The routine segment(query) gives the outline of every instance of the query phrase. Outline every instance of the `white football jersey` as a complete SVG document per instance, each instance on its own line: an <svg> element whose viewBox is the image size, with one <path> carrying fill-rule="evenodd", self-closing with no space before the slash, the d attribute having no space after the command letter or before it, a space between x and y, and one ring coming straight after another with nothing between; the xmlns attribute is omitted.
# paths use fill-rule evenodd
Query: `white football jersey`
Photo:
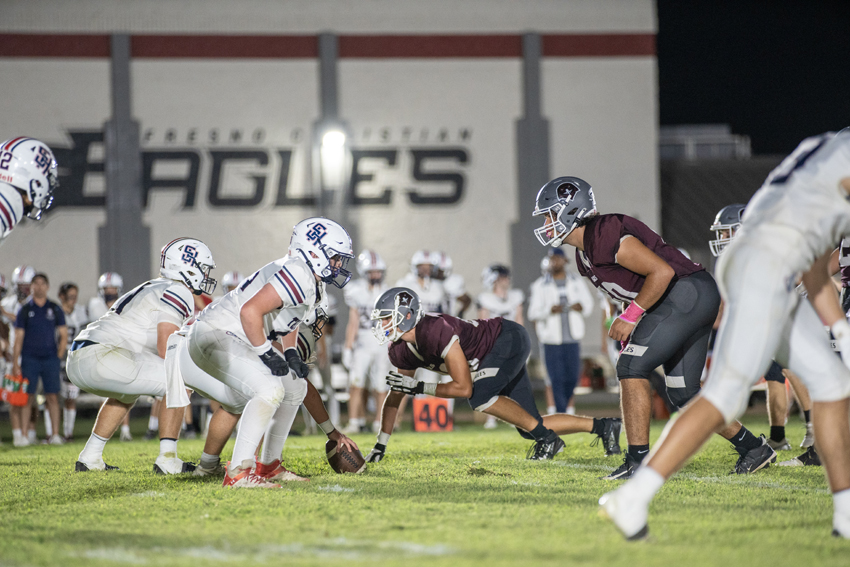
<svg viewBox="0 0 850 567"><path fill-rule="evenodd" d="M426 279L424 285L420 285L417 276L411 273L408 273L396 283L396 287L405 287L413 290L419 297L423 312L435 312L442 313L445 306L445 291L441 282L433 279Z"/></svg>
<svg viewBox="0 0 850 567"><path fill-rule="evenodd" d="M18 191L14 186L0 182L0 242L10 234L23 215L23 201Z"/></svg>
<svg viewBox="0 0 850 567"><path fill-rule="evenodd" d="M171 323L179 327L193 314L193 297L191 291L180 282L163 278L158 278L142 284L131 290L119 298L108 312L79 333L74 340L89 340L101 344L125 348L134 352L149 352L157 354L157 324L162 323Z"/></svg>
<svg viewBox="0 0 850 567"><path fill-rule="evenodd" d="M76 304L71 314L65 313L65 317L69 341L73 339L89 322L87 315L86 309Z"/></svg>
<svg viewBox="0 0 850 567"><path fill-rule="evenodd" d="M465 283L464 279L460 274L452 273L441 282L445 292L445 300L443 312L452 315L456 315L457 311L457 307L456 303L457 299L466 293Z"/></svg>
<svg viewBox="0 0 850 567"><path fill-rule="evenodd" d="M8 296L3 299L0 303L4 311L16 316L23 303L18 301L14 288L13 288ZM10 320L4 315L2 316L3 324L9 325L9 351L14 353L15 335L15 319Z"/></svg>
<svg viewBox="0 0 850 567"><path fill-rule="evenodd" d="M850 177L850 130L845 129L837 134L829 133L806 139L778 167L774 169L746 207L741 230L735 241L746 235L748 241L756 241L767 248L778 248L793 268L802 271L808 269L816 258L837 246L844 234L850 234L850 204L847 193L840 186L841 179Z"/></svg>
<svg viewBox="0 0 850 567"><path fill-rule="evenodd" d="M477 299L478 308L487 310L490 318L502 317L508 320L515 321L516 312L518 307L522 305L524 301L524 294L521 290L515 289L509 290L506 298L502 298L491 292L484 292L479 295Z"/></svg>
<svg viewBox="0 0 850 567"><path fill-rule="evenodd" d="M371 287L367 279L358 279L349 283L344 290L344 297L346 305L357 310L359 315L359 332L366 332L371 334L371 329L374 323L371 319L371 315L375 302L380 295L389 288L383 283L377 286Z"/></svg>
<svg viewBox="0 0 850 567"><path fill-rule="evenodd" d="M106 305L106 303L103 298L98 295L90 299L87 305L87 316L89 321L95 321L104 315L109 311L110 307Z"/></svg>
<svg viewBox="0 0 850 567"><path fill-rule="evenodd" d="M225 295L221 300L210 305L199 314L197 319L217 328L227 331L247 343L251 344L244 332L240 317L241 307L267 284L271 284L281 299L283 305L264 316L264 333L271 340L297 329L300 323L310 316L326 295L323 282L318 282L310 269L302 259L288 256L268 264L244 280L239 287Z"/></svg>

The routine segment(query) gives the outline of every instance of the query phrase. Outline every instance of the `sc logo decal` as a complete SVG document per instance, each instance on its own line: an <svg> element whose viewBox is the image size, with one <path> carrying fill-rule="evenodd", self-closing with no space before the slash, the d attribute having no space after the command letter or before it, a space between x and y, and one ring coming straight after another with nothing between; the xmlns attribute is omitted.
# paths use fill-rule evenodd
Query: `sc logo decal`
<svg viewBox="0 0 850 567"><path fill-rule="evenodd" d="M198 252L196 248L190 245L186 245L183 250L182 260L188 264L192 264L197 257L198 256Z"/></svg>
<svg viewBox="0 0 850 567"><path fill-rule="evenodd" d="M306 236L309 242L321 242L321 240L327 233L327 229L322 223L317 223L307 232Z"/></svg>

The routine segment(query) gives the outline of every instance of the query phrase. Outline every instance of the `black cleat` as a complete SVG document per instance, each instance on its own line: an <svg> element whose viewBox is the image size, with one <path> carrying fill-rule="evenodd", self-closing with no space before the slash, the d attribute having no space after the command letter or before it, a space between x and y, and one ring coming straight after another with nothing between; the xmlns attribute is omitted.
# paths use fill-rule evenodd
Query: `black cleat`
<svg viewBox="0 0 850 567"><path fill-rule="evenodd" d="M543 440L538 441L530 447L527 453L527 459L532 460L550 460L565 448L565 443L553 432Z"/></svg>
<svg viewBox="0 0 850 567"><path fill-rule="evenodd" d="M823 466L814 446L811 446L801 455L792 459L778 463L778 466Z"/></svg>
<svg viewBox="0 0 850 567"><path fill-rule="evenodd" d="M740 456L732 472L735 474L751 474L763 468L767 468L771 463L776 461L776 452L768 444L763 434L760 437L762 444L756 448L745 452L736 448Z"/></svg>
<svg viewBox="0 0 850 567"><path fill-rule="evenodd" d="M621 418L602 418L603 432L599 435L591 442L591 446L596 446L601 441L605 451L605 456L609 456L621 454L621 449L619 444L619 440L622 424Z"/></svg>
<svg viewBox="0 0 850 567"><path fill-rule="evenodd" d="M153 440L158 438L158 431L153 429L148 429L144 435L144 439L148 441Z"/></svg>
<svg viewBox="0 0 850 567"><path fill-rule="evenodd" d="M630 478L634 473L640 464L630 453L626 452L624 461L622 465L609 474L599 478L603 480L625 480Z"/></svg>
<svg viewBox="0 0 850 567"><path fill-rule="evenodd" d="M197 465L193 463L184 461L182 464L180 473L190 473L194 472L197 467ZM170 474L163 470L156 462L153 466L153 472L158 475L165 475Z"/></svg>
<svg viewBox="0 0 850 567"><path fill-rule="evenodd" d="M75 466L75 472L81 472L98 471L102 469L90 468L84 463L80 461L76 461ZM103 470L108 471L116 471L121 470L116 466L112 466L104 463L105 467Z"/></svg>
<svg viewBox="0 0 850 567"><path fill-rule="evenodd" d="M638 541L646 539L648 536L649 531L648 529L648 525L645 525L640 531L635 534L631 536L626 538L628 542L629 541Z"/></svg>

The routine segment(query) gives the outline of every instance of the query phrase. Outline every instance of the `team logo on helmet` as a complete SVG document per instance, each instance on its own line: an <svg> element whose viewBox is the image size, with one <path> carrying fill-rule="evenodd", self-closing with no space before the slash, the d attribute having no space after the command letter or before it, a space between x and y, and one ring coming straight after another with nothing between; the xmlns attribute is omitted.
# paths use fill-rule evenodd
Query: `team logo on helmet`
<svg viewBox="0 0 850 567"><path fill-rule="evenodd" d="M182 260L191 265L198 255L198 252L196 248L190 245L188 245L183 248Z"/></svg>
<svg viewBox="0 0 850 567"><path fill-rule="evenodd" d="M327 233L327 228L322 224L318 223L313 225L310 230L305 234L306 238L311 242L321 242L321 240Z"/></svg>

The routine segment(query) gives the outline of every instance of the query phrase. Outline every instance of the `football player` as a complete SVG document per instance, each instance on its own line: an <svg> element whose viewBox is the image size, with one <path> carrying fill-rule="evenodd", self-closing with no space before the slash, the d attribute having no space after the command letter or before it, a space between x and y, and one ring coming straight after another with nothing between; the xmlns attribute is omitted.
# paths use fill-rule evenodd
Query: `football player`
<svg viewBox="0 0 850 567"><path fill-rule="evenodd" d="M237 271L229 271L223 275L221 283L222 287L222 295L225 295L236 288L243 279L244 279L241 273Z"/></svg>
<svg viewBox="0 0 850 567"><path fill-rule="evenodd" d="M385 378L390 368L387 348L377 344L373 337L372 330L371 312L377 298L388 288L384 282L387 267L382 258L372 250L365 250L358 256L357 267L361 278L350 283L345 290L344 299L350 310L342 359L343 365L349 370L349 426L345 429L345 433L358 433L365 428L364 392L368 376L370 391L374 397L377 408L381 408L387 391ZM374 430L380 428L380 419L375 415Z"/></svg>
<svg viewBox="0 0 850 567"><path fill-rule="evenodd" d="M193 363L203 371L246 398L244 409L231 460L227 467L223 485L227 487L273 487L275 478L288 472L280 464L283 447L298 410L308 391L307 376L310 368L298 355L296 346L298 326L313 313L326 294L325 284L343 288L351 276L346 264L353 258L350 236L341 225L326 218L309 218L294 227L287 256L264 266L242 282L239 287L205 309L190 328L188 336L188 351ZM283 346L282 356L271 344L281 337ZM265 442L255 464L255 453L264 434Z"/></svg>
<svg viewBox="0 0 850 567"><path fill-rule="evenodd" d="M66 282L60 285L58 294L65 317L67 329L67 336L73 338L88 324L86 310L77 304L79 291L77 285L71 282ZM61 360L60 375L62 379L62 395L64 399L63 418L63 436L66 441L72 441L76 415L76 400L79 395L80 389L68 380L66 369L66 359Z"/></svg>
<svg viewBox="0 0 850 567"><path fill-rule="evenodd" d="M442 312L460 317L462 317L467 308L471 305L472 301L466 291L464 278L461 275L453 272L453 263L451 258L444 252L436 252L431 254L434 256L433 263L432 278L442 283L446 295Z"/></svg>
<svg viewBox="0 0 850 567"><path fill-rule="evenodd" d="M12 357L15 341L14 323L20 309L30 295L30 287L36 272L32 266L20 265L13 270L12 281L14 288L14 293L7 296L0 303L4 321L10 330L8 342L9 363L15 363ZM24 408L10 407L10 418L13 435L13 445L17 447L29 445L37 442L35 427L37 416L30 420L30 431L22 431L23 411L30 411L29 405Z"/></svg>
<svg viewBox="0 0 850 567"><path fill-rule="evenodd" d="M143 283L119 298L108 312L77 335L70 348L66 364L68 379L81 389L107 399L101 407L91 435L75 465L75 471L112 470L118 468L105 464L102 456L105 445L140 395L164 397L166 390L166 376L164 362L167 340L192 314L192 294L211 293L216 283L209 274L216 264L208 247L200 240L189 238L177 238L162 248L160 262L160 278ZM183 419L183 408L175 410L163 410L160 421L160 453L154 464L154 471L159 474L173 474L191 471L195 466L177 459L177 441Z"/></svg>
<svg viewBox="0 0 850 567"><path fill-rule="evenodd" d="M123 291L123 279L120 274L113 272L104 272L98 279L97 285L98 291L98 295L90 299L87 306L88 315L89 321L95 321L107 313L121 295Z"/></svg>
<svg viewBox="0 0 850 567"><path fill-rule="evenodd" d="M0 244L8 237L24 215L34 220L40 220L42 213L51 207L53 200L53 192L58 186L56 171L57 166L52 152L48 146L36 139L25 137L16 137L0 144Z"/></svg>
<svg viewBox="0 0 850 567"><path fill-rule="evenodd" d="M772 358L801 377L812 398L815 438L834 500L833 535L850 539L850 421L850 325L843 315L828 269L829 258L842 235L850 232L850 129L805 139L767 178L748 205L740 232L719 260L717 274L722 283L726 307L705 388L670 426L651 456L629 482L600 498L601 510L629 540L646 537L649 504L665 481L693 455L715 430L745 411L751 386L766 371ZM822 325L829 326L845 362L835 356L822 332ZM794 289L800 273L809 297L807 302Z"/></svg>
<svg viewBox="0 0 850 567"><path fill-rule="evenodd" d="M400 398L405 395L426 394L439 397L467 399L472 409L494 416L515 426L522 437L536 441L526 456L533 460L550 460L566 446L558 435L585 432L597 435L602 441L606 456L619 452L620 420L615 418L598 419L560 414L540 416L535 403L526 363L530 350L529 334L521 325L505 319L465 320L442 314L424 313L416 293L408 288L397 287L389 289L377 299L371 318L376 322L374 332L379 344L390 343L389 352L391 362L399 371L388 374L387 381L392 391L385 401L382 418L382 433L366 461L379 461L384 456ZM414 378L415 370L425 368L450 376L451 380L444 384L427 383Z"/></svg>
<svg viewBox="0 0 850 567"><path fill-rule="evenodd" d="M629 478L648 453L651 407L650 373L659 366L664 366L668 396L675 406L681 408L698 392L706 357L709 335L719 310L720 296L714 279L702 266L687 259L682 253L637 219L621 214L598 214L592 188L586 181L576 177L558 177L543 186L537 196L534 216L543 216L544 224L534 232L541 244L557 246L566 243L576 248L576 265L580 273L614 300L629 305L610 327L608 335L621 342L621 351L617 366L617 376L620 382L623 417L629 447L622 466L603 478L610 480ZM763 438L756 437L739 423L733 422L719 433L732 442L740 456L734 470L738 474L754 473L776 459L776 455Z"/></svg>

